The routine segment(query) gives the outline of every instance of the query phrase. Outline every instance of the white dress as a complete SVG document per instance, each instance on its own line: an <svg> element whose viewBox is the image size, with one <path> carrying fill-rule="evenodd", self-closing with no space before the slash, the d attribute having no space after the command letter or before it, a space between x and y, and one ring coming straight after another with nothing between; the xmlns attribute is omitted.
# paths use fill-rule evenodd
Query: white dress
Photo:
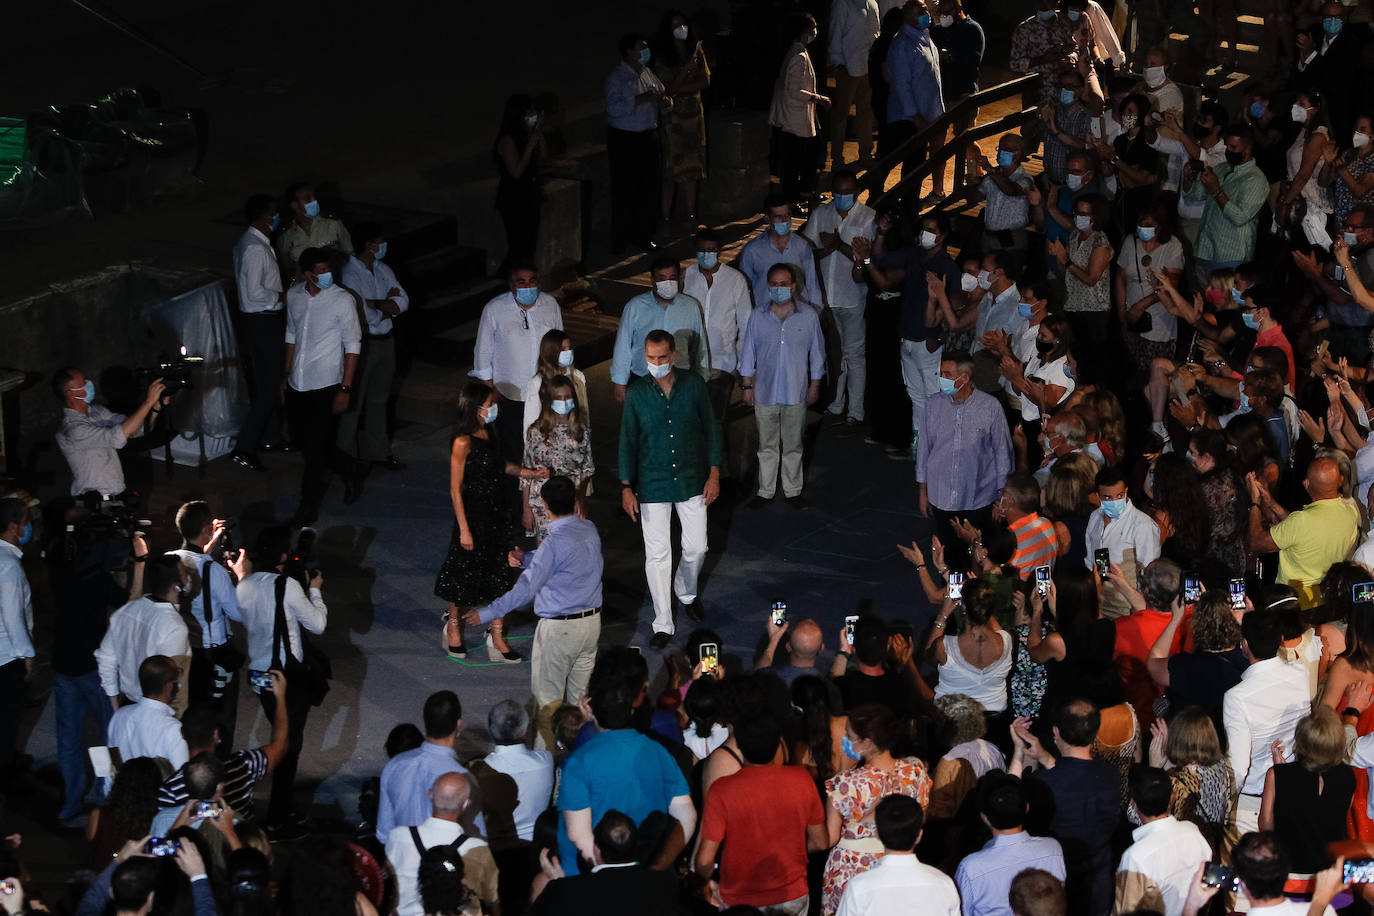
<svg viewBox="0 0 1374 916"><path fill-rule="evenodd" d="M1310 243L1319 247L1330 248L1332 240L1326 229L1327 219L1332 210L1328 191L1317 182L1317 169L1314 168L1302 190L1301 195L1306 205L1306 211L1302 221L1302 228L1305 236ZM1290 182L1294 180L1301 169L1305 144L1309 134L1301 130L1287 152L1287 177ZM1325 126L1314 129L1313 133L1330 134Z"/></svg>

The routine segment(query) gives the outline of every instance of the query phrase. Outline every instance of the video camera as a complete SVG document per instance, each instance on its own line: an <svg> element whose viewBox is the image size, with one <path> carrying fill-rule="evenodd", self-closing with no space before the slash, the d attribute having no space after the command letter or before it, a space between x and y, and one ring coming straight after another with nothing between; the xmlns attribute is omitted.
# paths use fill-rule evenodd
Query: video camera
<svg viewBox="0 0 1374 916"><path fill-rule="evenodd" d="M300 530L297 537L295 548L290 554L283 567L283 574L298 581L304 590L308 592L311 580L318 571L318 560L316 556L315 549L317 535L314 529L306 527Z"/></svg>
<svg viewBox="0 0 1374 916"><path fill-rule="evenodd" d="M97 567L116 572L128 565L133 536L146 534L152 524L150 519L138 517L133 507L120 500L102 500L98 493L90 492L76 499L76 505L87 511L68 515L60 545L62 562L76 568Z"/></svg>
<svg viewBox="0 0 1374 916"><path fill-rule="evenodd" d="M140 385L145 387L154 380L161 379L165 388L164 395L170 396L184 389L193 388L192 373L204 363L204 357L189 355L185 346L181 346L178 356L170 360L160 356L157 367L137 368L136 373Z"/></svg>

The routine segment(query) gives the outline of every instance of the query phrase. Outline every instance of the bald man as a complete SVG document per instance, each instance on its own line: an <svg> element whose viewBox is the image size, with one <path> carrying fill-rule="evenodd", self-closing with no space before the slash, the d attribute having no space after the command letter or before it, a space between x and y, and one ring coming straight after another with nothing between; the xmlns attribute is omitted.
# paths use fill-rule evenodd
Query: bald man
<svg viewBox="0 0 1374 916"><path fill-rule="evenodd" d="M467 774L452 772L437 777L428 793L432 809L430 817L418 826L397 826L390 832L385 851L395 870L398 891L397 916L423 916L424 908L419 895L418 874L421 856L425 850L439 846L452 846L460 853L464 866L463 885L492 912L498 901L498 870L488 845L482 838L466 835L458 822L472 801L472 784Z"/></svg>
<svg viewBox="0 0 1374 916"><path fill-rule="evenodd" d="M1307 609L1319 603L1318 585L1330 566L1347 558L1358 539L1360 525L1358 507L1353 500L1344 499L1341 491L1343 479L1339 466L1331 458L1315 458L1309 466L1302 484L1313 502L1290 514L1282 508L1252 471L1245 477L1252 501L1249 517L1250 550L1255 553L1280 552L1277 582L1289 585L1297 591L1301 607Z"/></svg>
<svg viewBox="0 0 1374 916"><path fill-rule="evenodd" d="M816 664L824 646L821 628L814 620L809 618L798 621L795 626L787 622L780 626L773 624L771 609L767 620L768 634L768 644L759 658L756 668L770 668L790 687L797 678L805 676L825 677L825 671ZM784 664L777 664L775 660L776 653L784 635L790 630Z"/></svg>

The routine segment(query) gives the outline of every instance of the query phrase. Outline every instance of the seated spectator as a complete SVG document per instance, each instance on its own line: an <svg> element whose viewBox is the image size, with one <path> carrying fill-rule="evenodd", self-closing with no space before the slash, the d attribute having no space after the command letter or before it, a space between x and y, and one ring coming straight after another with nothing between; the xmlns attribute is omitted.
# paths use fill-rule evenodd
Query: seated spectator
<svg viewBox="0 0 1374 916"><path fill-rule="evenodd" d="M1161 691L1151 677L1146 665L1147 658L1159 635L1167 629L1172 629L1168 655L1176 654L1182 645L1192 611L1182 600L1182 574L1177 564L1170 560L1161 558L1152 562L1138 573L1139 592L1132 588L1123 580L1113 580L1113 584L1134 608L1131 614L1116 620L1116 640L1113 657L1130 702L1134 707L1138 721L1145 727L1154 720L1153 705ZM1182 617L1182 627L1172 624L1175 607Z"/></svg>
<svg viewBox="0 0 1374 916"><path fill-rule="evenodd" d="M878 802L872 814L883 852L877 863L847 881L837 912L841 916L895 916L911 912L913 901L918 900L920 912L941 916L958 916L960 909L959 894L949 877L934 867L920 863L914 851L920 840L924 818L921 803L905 795L888 795Z"/></svg>
<svg viewBox="0 0 1374 916"><path fill-rule="evenodd" d="M498 903L498 872L491 850L485 840L468 834L460 824L464 812L471 804L472 781L469 775L455 772L445 774L436 779L428 793L431 809L429 817L420 825L398 825L392 829L386 844L386 855L397 877L397 916L423 916L427 911L421 903L417 881L422 858L429 849L447 846L458 852L463 859L464 884L476 900L489 907Z"/></svg>
<svg viewBox="0 0 1374 916"><path fill-rule="evenodd" d="M1231 851L1231 866L1237 879L1239 892L1250 902L1249 913L1261 916L1335 916L1335 911L1329 904L1323 907L1319 900L1315 906L1288 900L1283 891L1291 869L1291 860L1284 843L1276 833L1269 831L1246 832Z"/></svg>
<svg viewBox="0 0 1374 916"><path fill-rule="evenodd" d="M93 867L104 868L112 857L125 843L138 840L150 834L152 821L158 810L158 788L170 768L162 758L140 757L126 760L117 770L108 796L104 805L93 810L87 822L85 833L90 852L89 861Z"/></svg>
<svg viewBox="0 0 1374 916"><path fill-rule="evenodd" d="M1273 831L1282 838L1290 859L1290 871L1305 875L1314 873L1332 864L1328 844L1346 839L1346 818L1356 786L1354 771L1346 764L1345 734L1338 715L1328 707L1319 703L1312 713L1298 721L1293 740L1294 761L1283 763L1285 748L1276 745L1273 750L1274 766L1266 773L1258 822L1261 831Z"/></svg>
<svg viewBox="0 0 1374 916"><path fill-rule="evenodd" d="M1005 774L994 774L982 782L977 791L979 816L993 837L978 851L961 859L955 878L963 904L964 916L1009 916L1008 892L1015 886L1016 875L1034 871L1061 882L1066 874L1064 855L1059 842L1053 838L1034 836L1025 830L1028 803L1021 779Z"/></svg>
<svg viewBox="0 0 1374 916"><path fill-rule="evenodd" d="M1186 899L1200 864L1211 860L1212 850L1196 826L1186 821L1179 821L1169 813L1172 785L1167 775L1158 768L1138 766L1131 773L1130 797L1143 823L1132 832L1133 843L1122 855L1116 874L1113 913L1124 913L1136 910L1155 910L1167 916L1182 916Z"/></svg>
<svg viewBox="0 0 1374 916"><path fill-rule="evenodd" d="M1068 911L1066 891L1062 880L1041 869L1029 868L1016 875L1011 883L1008 896L1009 912L1014 916L1066 916Z"/></svg>
<svg viewBox="0 0 1374 916"><path fill-rule="evenodd" d="M770 611L768 626L768 642L756 665L757 668L771 668L790 688L798 677L823 674L818 664L818 658L824 650L823 636L819 625L810 618L797 621L795 625L787 623L780 627L773 625ZM776 652L785 634L787 638L785 658L779 659Z"/></svg>
<svg viewBox="0 0 1374 916"><path fill-rule="evenodd" d="M561 878L561 868L552 861L545 868L552 878L535 901L532 911L533 916L571 916L601 914L616 901L627 907L632 900L634 912L651 916L674 916L678 911L676 873L648 869L638 863L639 833L632 819L618 811L610 810L599 821L594 832L594 864L589 872Z"/></svg>
<svg viewBox="0 0 1374 916"><path fill-rule="evenodd" d="M1005 757L995 745L984 739L987 727L984 710L976 700L964 694L949 694L936 699L935 704L944 717L944 741L950 748L936 765L929 803L925 809L931 820L953 817L962 806L966 795L990 772L1005 770Z"/></svg>
<svg viewBox="0 0 1374 916"><path fill-rule="evenodd" d="M438 776L451 772L462 774L469 772L458 761L453 745L462 726L460 701L452 691L444 690L430 695L425 702L423 713L425 740L419 748L399 754L388 762L382 773L376 835L379 842L387 843L395 826L418 826L430 816L430 790ZM480 796L473 787L477 803L465 806L464 828L472 836L485 836L485 826L481 813Z"/></svg>
<svg viewBox="0 0 1374 916"><path fill-rule="evenodd" d="M164 758L172 767L182 767L189 757L187 745L181 733L181 726L171 705L180 689L182 670L173 660L163 655L153 655L143 660L137 669L142 695L136 703L119 708L111 718L108 730L109 745L118 750L122 759L129 760L139 757Z"/></svg>

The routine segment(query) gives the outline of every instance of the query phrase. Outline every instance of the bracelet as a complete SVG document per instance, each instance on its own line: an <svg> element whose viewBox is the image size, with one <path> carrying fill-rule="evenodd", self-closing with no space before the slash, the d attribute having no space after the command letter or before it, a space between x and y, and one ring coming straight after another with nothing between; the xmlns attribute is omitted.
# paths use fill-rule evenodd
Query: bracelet
<svg viewBox="0 0 1374 916"><path fill-rule="evenodd" d="M624 489L633 489L633 484L630 483L622 482L621 486L623 490Z"/></svg>
<svg viewBox="0 0 1374 916"><path fill-rule="evenodd" d="M938 629L944 629L946 626L946 621L940 618L936 618L933 622L933 626Z"/></svg>
<svg viewBox="0 0 1374 916"><path fill-rule="evenodd" d="M940 575L947 577L949 571L947 566L945 569L936 568Z"/></svg>
<svg viewBox="0 0 1374 916"><path fill-rule="evenodd" d="M835 653L837 657L841 657L848 660L852 657L850 653L843 650L839 650Z"/></svg>
<svg viewBox="0 0 1374 916"><path fill-rule="evenodd" d="M131 562L139 563L140 562L144 562L148 559L148 555L135 555L131 557Z"/></svg>
<svg viewBox="0 0 1374 916"><path fill-rule="evenodd" d="M752 385L741 385L741 390L752 390L754 386Z"/></svg>

